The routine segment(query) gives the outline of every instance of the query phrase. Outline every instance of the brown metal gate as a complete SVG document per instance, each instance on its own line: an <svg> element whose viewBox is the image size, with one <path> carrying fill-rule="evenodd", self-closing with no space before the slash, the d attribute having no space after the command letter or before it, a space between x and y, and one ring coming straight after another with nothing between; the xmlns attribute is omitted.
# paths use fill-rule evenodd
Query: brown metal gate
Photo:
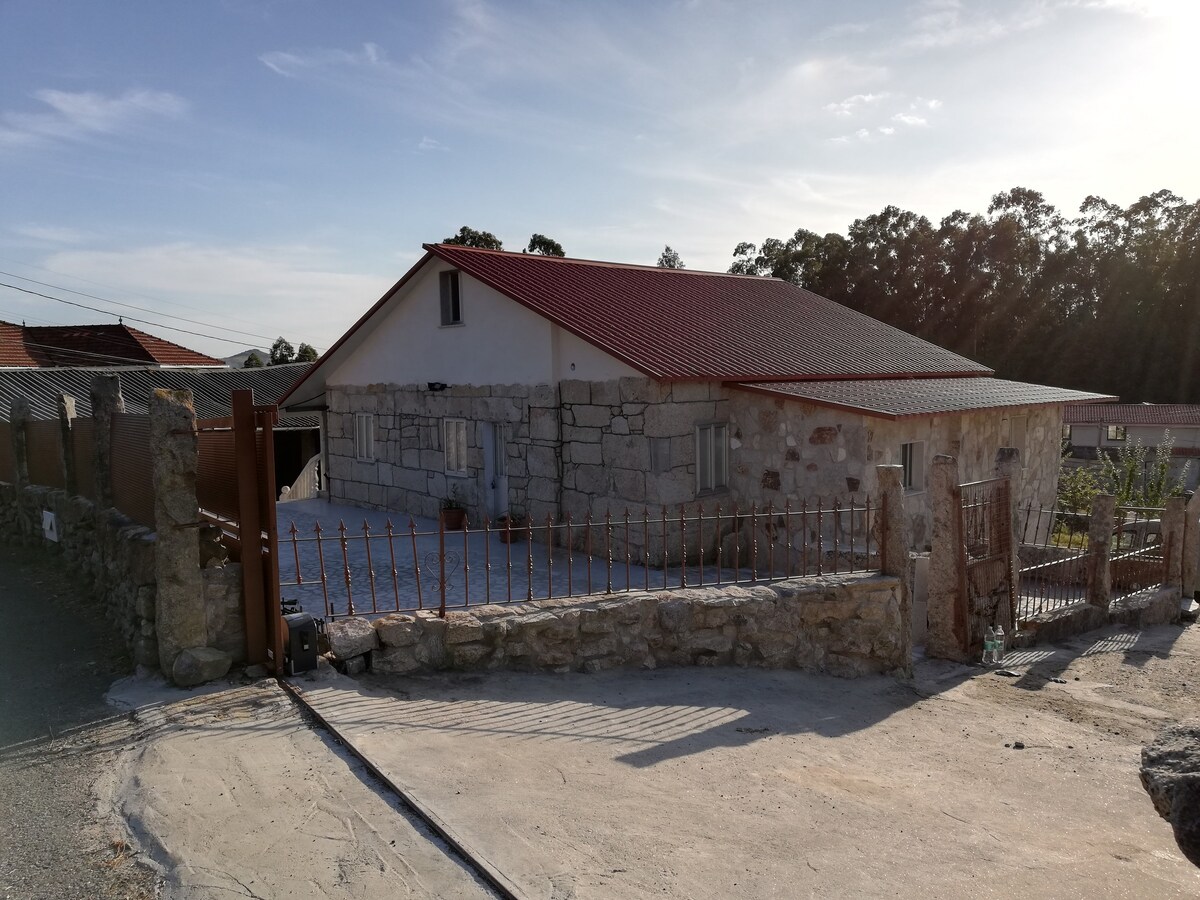
<svg viewBox="0 0 1200 900"><path fill-rule="evenodd" d="M255 405L252 390L232 391L232 417L198 421L199 441L197 484L198 499L205 518L220 527L231 554L242 563L247 657L250 663L264 663L277 672L282 671L284 638L279 589L273 425L277 423L277 406Z"/></svg>
<svg viewBox="0 0 1200 900"><path fill-rule="evenodd" d="M1008 478L996 478L957 486L956 492L960 514L960 559L959 572L962 603L960 629L956 627L968 656L981 652L987 627L1000 625L1010 634L1015 628L1015 556L1014 551L1011 484Z"/></svg>

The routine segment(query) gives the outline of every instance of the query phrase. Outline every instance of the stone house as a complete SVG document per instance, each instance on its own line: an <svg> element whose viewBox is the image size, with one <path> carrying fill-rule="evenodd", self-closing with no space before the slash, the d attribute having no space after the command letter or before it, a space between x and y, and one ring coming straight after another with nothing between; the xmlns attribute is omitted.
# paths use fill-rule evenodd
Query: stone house
<svg viewBox="0 0 1200 900"><path fill-rule="evenodd" d="M996 379L988 368L778 279L555 258L436 244L293 386L280 405L289 411L317 411L324 417L330 497L336 501L433 517L446 497L461 498L475 523L509 513L544 520L674 509L681 504L749 508L874 495L877 464L902 464L915 546L927 545L930 531L924 480L934 454L955 454L963 481L990 477L997 448L1017 445L1025 462L1022 496L1049 504L1056 490L1064 405L1108 399L1099 395Z"/></svg>

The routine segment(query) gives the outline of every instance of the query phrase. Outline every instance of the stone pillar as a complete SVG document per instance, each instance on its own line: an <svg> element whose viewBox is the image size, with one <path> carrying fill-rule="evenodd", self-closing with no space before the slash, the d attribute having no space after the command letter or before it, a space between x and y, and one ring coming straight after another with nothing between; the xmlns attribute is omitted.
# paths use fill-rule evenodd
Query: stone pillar
<svg viewBox="0 0 1200 900"><path fill-rule="evenodd" d="M1022 463L1019 448L999 448L996 455L995 468L995 476L1008 479L1010 488L1010 505L1009 514L1011 555L1010 560L1010 582L1013 587L1013 598L1019 594L1020 586L1020 564L1019 552L1020 548L1019 519L1020 499L1023 493L1024 483ZM997 609L997 620L1002 622L1010 631L1016 627L1016 609Z"/></svg>
<svg viewBox="0 0 1200 900"><path fill-rule="evenodd" d="M1087 603L1107 612L1111 601L1111 546L1116 510L1116 499L1111 495L1100 494L1093 499L1091 517L1089 525L1088 550L1086 559L1087 589Z"/></svg>
<svg viewBox="0 0 1200 900"><path fill-rule="evenodd" d="M208 640L200 563L198 502L196 497L197 439L191 392L155 389L150 396L149 411L155 497L156 546L154 555L156 584L155 623L161 667L164 673L172 673L177 658L183 650L204 646Z"/></svg>
<svg viewBox="0 0 1200 900"><path fill-rule="evenodd" d="M10 401L10 418L14 480L16 486L19 490L29 485L27 439L26 427L31 418L31 409L28 399L23 396L17 396Z"/></svg>
<svg viewBox="0 0 1200 900"><path fill-rule="evenodd" d="M929 483L929 497L933 516L931 549L928 582L928 629L926 655L960 661L966 660L966 610L961 531L961 503L958 492L958 463L954 456L934 455Z"/></svg>
<svg viewBox="0 0 1200 900"><path fill-rule="evenodd" d="M66 394L60 394L58 398L58 413L60 424L61 463L64 479L65 488L69 496L74 496L78 494L77 474L73 437L73 424L76 417L76 404L74 398Z"/></svg>
<svg viewBox="0 0 1200 900"><path fill-rule="evenodd" d="M1183 597L1192 599L1200 588L1200 491L1188 498L1185 509L1185 522L1182 565L1183 569Z"/></svg>
<svg viewBox="0 0 1200 900"><path fill-rule="evenodd" d="M1170 588L1182 592L1183 580L1183 567L1185 508L1185 500L1181 497L1172 497L1166 500L1161 529L1167 563L1166 583Z"/></svg>
<svg viewBox="0 0 1200 900"><path fill-rule="evenodd" d="M910 535L909 522L904 506L903 467L898 465L876 465L877 481L884 515L880 546L882 574L900 577L900 587L898 592L900 631L898 636L899 654L904 663L904 673L911 673L912 643L912 591L909 582L910 573L909 558Z"/></svg>
<svg viewBox="0 0 1200 900"><path fill-rule="evenodd" d="M97 505L102 509L112 506L111 465L111 445L112 423L114 415L125 412L119 377L115 375L99 375L93 378L90 389L90 395L94 425L94 482Z"/></svg>

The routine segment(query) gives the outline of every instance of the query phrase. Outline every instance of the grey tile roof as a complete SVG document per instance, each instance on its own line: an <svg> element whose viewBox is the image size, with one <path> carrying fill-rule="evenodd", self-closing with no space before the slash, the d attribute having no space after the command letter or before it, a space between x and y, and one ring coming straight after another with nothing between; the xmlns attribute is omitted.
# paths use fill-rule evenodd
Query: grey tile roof
<svg viewBox="0 0 1200 900"><path fill-rule="evenodd" d="M145 414L150 393L155 388L185 389L192 390L197 416L201 418L216 418L230 415L232 390L249 388L254 390L256 403L275 403L308 368L311 364L301 363L253 369L129 367L14 369L0 369L0 421L9 421L11 399L24 394L29 400L34 418L41 420L56 419L58 395L65 393L75 398L77 415L90 418L90 384L96 375L115 375L119 377L127 412ZM279 427L319 427L319 418L315 415L287 417Z"/></svg>
<svg viewBox="0 0 1200 900"><path fill-rule="evenodd" d="M1083 403L1112 400L1112 396L986 377L954 377L948 378L881 379L739 384L735 387L889 419L967 412L998 408Z"/></svg>

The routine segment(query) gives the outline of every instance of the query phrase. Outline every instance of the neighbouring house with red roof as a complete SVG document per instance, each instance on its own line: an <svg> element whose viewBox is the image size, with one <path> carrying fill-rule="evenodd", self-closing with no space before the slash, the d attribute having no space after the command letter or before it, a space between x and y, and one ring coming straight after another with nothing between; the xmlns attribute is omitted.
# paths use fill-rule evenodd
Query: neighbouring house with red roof
<svg viewBox="0 0 1200 900"><path fill-rule="evenodd" d="M1200 405L1184 404L1140 404L1099 403L1068 407L1064 412L1064 437L1069 443L1072 458L1084 462L1099 459L1102 454L1116 452L1119 447L1140 445L1151 452L1169 439L1173 445L1171 453L1173 477L1184 475L1186 489L1195 490L1200 479L1200 466L1188 463L1200 455Z"/></svg>
<svg viewBox="0 0 1200 900"><path fill-rule="evenodd" d="M615 517L684 504L743 508L875 494L875 465L902 464L916 547L928 544L930 530L924 478L935 453L958 456L962 481L991 477L997 448L1016 445L1025 461L1022 496L1049 506L1056 492L1064 407L1112 397L997 379L988 368L778 279L628 265L431 244L416 265L334 344L280 402L286 410L320 410L325 417L331 499L433 517L446 497L461 497L475 523L509 513L545 520Z"/></svg>
<svg viewBox="0 0 1200 900"><path fill-rule="evenodd" d="M0 321L0 368L96 367L101 366L152 366L225 367L225 362L122 324L77 325L67 326L27 326Z"/></svg>

